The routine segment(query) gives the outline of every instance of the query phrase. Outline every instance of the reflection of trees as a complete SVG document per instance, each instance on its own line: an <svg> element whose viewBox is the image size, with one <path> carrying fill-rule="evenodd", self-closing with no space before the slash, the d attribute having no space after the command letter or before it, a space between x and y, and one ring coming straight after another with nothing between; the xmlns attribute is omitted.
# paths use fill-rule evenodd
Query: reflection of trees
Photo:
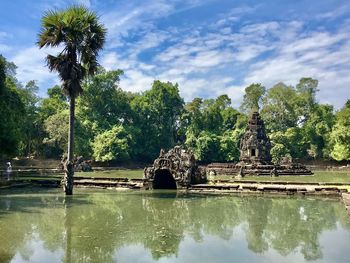
<svg viewBox="0 0 350 263"><path fill-rule="evenodd" d="M177 193L176 198L168 193L155 194L151 192L134 192L116 193L107 191L76 195L70 199L50 195L22 196L0 199L0 221L0 245L0 262L9 262L18 251L22 256L29 259L32 251L28 250L28 241L36 234L44 243L45 249L52 251L65 251L62 259L66 262L113 262L115 253L122 247L133 244L141 244L152 253L154 259L178 254L179 245L185 236L189 235L198 242L202 241L205 235L215 235L227 240L232 237L234 228L240 225L244 227L249 249L256 253L263 253L270 248L277 250L281 255L286 255L298 249L307 260L314 260L322 257L322 251L319 244L319 238L322 231L336 227L337 221L345 227L349 228L349 222L340 203L323 200L306 200L302 198L289 199L285 198L215 196L196 196ZM7 212L8 200L11 204Z"/></svg>
<svg viewBox="0 0 350 263"><path fill-rule="evenodd" d="M246 236L248 244L248 248L253 251L257 253L262 253L268 249L268 244L264 237L264 231L268 223L268 214L271 209L271 199L259 197L253 197L251 198L244 198L244 203L242 209L240 209L244 211L244 217L248 224L246 231ZM252 198L255 200L252 203Z"/></svg>

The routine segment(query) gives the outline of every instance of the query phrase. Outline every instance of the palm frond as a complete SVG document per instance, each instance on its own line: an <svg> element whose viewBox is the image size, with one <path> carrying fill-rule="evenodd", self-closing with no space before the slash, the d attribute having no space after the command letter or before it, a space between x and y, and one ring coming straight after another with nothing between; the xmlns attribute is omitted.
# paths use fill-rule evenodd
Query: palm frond
<svg viewBox="0 0 350 263"><path fill-rule="evenodd" d="M73 6L63 11L50 10L44 13L41 23L41 30L38 36L37 44L39 48L48 47L56 47L62 45L64 46L63 50L56 56L52 55L47 55L47 64L50 70L58 72L62 82L62 87L68 96L76 96L82 92L80 83L87 75L91 75L95 73L98 67L97 57L105 42L107 32L104 26L98 22L98 18L95 13L91 12L83 6Z"/></svg>

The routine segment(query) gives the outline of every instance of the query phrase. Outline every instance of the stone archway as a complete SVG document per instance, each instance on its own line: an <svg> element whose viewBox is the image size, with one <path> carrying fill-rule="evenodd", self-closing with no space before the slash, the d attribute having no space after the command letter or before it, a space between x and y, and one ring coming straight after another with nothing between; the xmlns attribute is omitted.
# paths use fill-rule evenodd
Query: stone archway
<svg viewBox="0 0 350 263"><path fill-rule="evenodd" d="M168 169L158 169L160 170L156 170L155 173L153 183L153 189L177 189L176 181L175 180L171 173Z"/></svg>

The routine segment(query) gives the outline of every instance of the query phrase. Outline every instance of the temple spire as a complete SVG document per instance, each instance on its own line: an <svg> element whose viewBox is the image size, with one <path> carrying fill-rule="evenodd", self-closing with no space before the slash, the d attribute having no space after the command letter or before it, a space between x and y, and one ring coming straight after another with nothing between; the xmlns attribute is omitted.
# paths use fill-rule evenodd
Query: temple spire
<svg viewBox="0 0 350 263"><path fill-rule="evenodd" d="M259 112L255 109L252 109L252 111L245 134L244 135L240 142L240 161L246 163L269 164L271 163L271 154L270 156L271 145L270 141L266 134L265 129L264 123L260 116Z"/></svg>

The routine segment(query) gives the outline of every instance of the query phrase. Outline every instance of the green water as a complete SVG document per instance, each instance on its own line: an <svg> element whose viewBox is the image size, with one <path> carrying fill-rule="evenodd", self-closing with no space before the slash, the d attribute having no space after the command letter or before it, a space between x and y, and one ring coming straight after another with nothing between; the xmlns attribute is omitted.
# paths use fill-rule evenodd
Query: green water
<svg viewBox="0 0 350 263"><path fill-rule="evenodd" d="M343 205L339 200L309 198L216 196L199 196L182 194L174 192L105 191L77 190L72 198L66 198L57 190L43 190L37 189L32 191L0 192L0 262L170 262L325 262L329 263L350 262L350 222Z"/></svg>

